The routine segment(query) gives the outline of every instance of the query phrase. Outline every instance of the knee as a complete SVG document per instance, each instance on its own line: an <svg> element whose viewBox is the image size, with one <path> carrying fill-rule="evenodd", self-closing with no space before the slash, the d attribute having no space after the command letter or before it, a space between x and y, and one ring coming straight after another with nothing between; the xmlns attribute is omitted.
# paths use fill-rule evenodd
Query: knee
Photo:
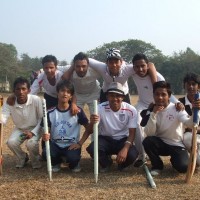
<svg viewBox="0 0 200 200"><path fill-rule="evenodd" d="M86 149L86 151L91 155L89 156L93 157L94 151L94 142L90 143L90 144Z"/></svg>
<svg viewBox="0 0 200 200"><path fill-rule="evenodd" d="M28 150L32 150L36 148L39 148L38 142L34 140L28 139L30 140L27 140L26 146Z"/></svg>
<svg viewBox="0 0 200 200"><path fill-rule="evenodd" d="M67 159L69 162L69 163L78 162L79 161L81 157L80 152L77 151L75 154L75 152L71 154L69 152ZM72 151L73 151L73 150L72 149Z"/></svg>
<svg viewBox="0 0 200 200"><path fill-rule="evenodd" d="M143 141L142 143L144 147L144 148L148 148L151 144L150 145L151 141L151 138L150 137L146 137Z"/></svg>
<svg viewBox="0 0 200 200"><path fill-rule="evenodd" d="M137 158L139 154L136 148L133 146L133 147L129 149L127 157L128 160L134 162Z"/></svg>
<svg viewBox="0 0 200 200"><path fill-rule="evenodd" d="M13 139L8 139L7 144L9 148L16 147L14 146L19 146L20 145L19 141L16 141L18 140L11 138Z"/></svg>

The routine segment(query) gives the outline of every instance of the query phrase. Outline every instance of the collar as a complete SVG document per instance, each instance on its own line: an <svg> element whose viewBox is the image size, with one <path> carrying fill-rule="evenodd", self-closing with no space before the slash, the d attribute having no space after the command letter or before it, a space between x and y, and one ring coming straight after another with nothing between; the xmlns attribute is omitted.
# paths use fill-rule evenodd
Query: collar
<svg viewBox="0 0 200 200"><path fill-rule="evenodd" d="M187 97L187 94L185 97L185 105L191 106L189 107L192 108L192 104L191 103Z"/></svg>
<svg viewBox="0 0 200 200"><path fill-rule="evenodd" d="M17 99L15 101L15 105L14 105L17 109L17 107L22 108L23 106L24 105L28 105L32 104L32 99L30 94L28 94L27 98L28 96L27 100L28 101L24 104L18 104Z"/></svg>

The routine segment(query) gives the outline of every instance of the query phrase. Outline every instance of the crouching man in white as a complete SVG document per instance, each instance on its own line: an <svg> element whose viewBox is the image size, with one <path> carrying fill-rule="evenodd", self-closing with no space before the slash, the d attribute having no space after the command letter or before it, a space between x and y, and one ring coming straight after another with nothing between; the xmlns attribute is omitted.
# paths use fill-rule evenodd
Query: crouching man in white
<svg viewBox="0 0 200 200"><path fill-rule="evenodd" d="M164 81L160 81L153 84L153 92L155 103L152 109L143 110L141 114L142 118L141 126L144 126L144 132L146 133L147 137L144 139L143 144L145 151L149 157L151 162L152 167L151 172L152 175L159 175L164 166L160 156L171 156L170 161L172 165L177 171L181 173L186 173L187 169L189 158L187 150L183 143L183 136L184 132L183 128L183 124L191 129L193 123L192 117L189 117L186 111L177 111L175 105L175 104L168 102L171 95L171 91L170 84Z"/></svg>
<svg viewBox="0 0 200 200"><path fill-rule="evenodd" d="M32 167L35 169L42 167L39 160L39 147L38 142L41 136L40 132L40 123L43 115L42 108L42 103L40 98L34 95L28 94L30 90L30 84L28 80L22 77L18 77L14 82L13 88L16 98L14 106L10 106L6 103L4 104L2 112L2 123L5 124L11 115L15 127L10 136L7 142L7 144L11 151L16 155L17 161L16 168L23 168L29 159L27 153L24 152L20 146L26 140L26 145L31 161Z"/></svg>
<svg viewBox="0 0 200 200"><path fill-rule="evenodd" d="M98 108L98 115L91 115L90 119L92 124L99 121L99 125L98 126L99 130L98 143L99 159L99 163L101 167L101 172L105 172L109 170L112 164L112 160L110 158L111 155L117 155L116 161L118 164L118 168L121 172L125 168L132 164L136 160L138 156L138 152L133 142L135 137L135 133L137 126L137 112L135 108L129 104L123 101L125 96L122 84L116 82L112 82L109 87L107 91L107 97L108 101L100 104ZM94 155L94 141L86 149L92 158Z"/></svg>

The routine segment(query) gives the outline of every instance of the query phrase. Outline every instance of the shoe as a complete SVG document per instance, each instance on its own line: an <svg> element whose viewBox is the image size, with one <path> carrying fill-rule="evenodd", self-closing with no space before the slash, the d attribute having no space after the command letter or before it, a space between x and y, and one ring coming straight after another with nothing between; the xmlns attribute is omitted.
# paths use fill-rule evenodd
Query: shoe
<svg viewBox="0 0 200 200"><path fill-rule="evenodd" d="M61 169L60 164L59 164L52 166L52 172L56 172L55 173L60 171Z"/></svg>
<svg viewBox="0 0 200 200"><path fill-rule="evenodd" d="M100 169L100 173L105 173L110 171L110 167L112 166L108 166L104 168L102 168Z"/></svg>
<svg viewBox="0 0 200 200"><path fill-rule="evenodd" d="M81 168L79 163L78 162L77 166L76 166L72 169L71 170L72 172L77 173L81 171Z"/></svg>
<svg viewBox="0 0 200 200"><path fill-rule="evenodd" d="M145 163L146 165L146 159L145 161L141 160L136 160L134 164L134 167L138 167L136 168L142 167Z"/></svg>
<svg viewBox="0 0 200 200"><path fill-rule="evenodd" d="M150 172L152 176L159 176L160 175L162 170L156 169L152 169L154 170L150 170L152 171Z"/></svg>
<svg viewBox="0 0 200 200"><path fill-rule="evenodd" d="M19 162L16 166L16 168L23 168L29 160L29 157L27 153L26 154L25 160L20 163Z"/></svg>

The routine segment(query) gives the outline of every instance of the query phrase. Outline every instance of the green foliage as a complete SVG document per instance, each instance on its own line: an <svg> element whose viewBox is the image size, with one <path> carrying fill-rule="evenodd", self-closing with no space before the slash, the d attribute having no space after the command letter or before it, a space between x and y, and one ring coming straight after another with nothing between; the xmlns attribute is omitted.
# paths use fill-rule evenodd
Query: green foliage
<svg viewBox="0 0 200 200"><path fill-rule="evenodd" d="M106 61L106 50L109 48L116 48L120 50L123 58L126 62L131 63L133 56L137 53L142 53L146 54L150 61L154 63L158 71L164 76L167 81L171 83L173 90L175 94L183 94L184 92L182 81L186 73L191 72L195 73L200 74L200 56L188 47L185 51L176 52L170 57L163 55L161 51L151 44L140 40L129 39L123 41L107 43L94 49L87 52L87 54L91 57L104 62ZM30 74L32 70L36 71L42 68L41 59L43 59L38 57L32 58L27 55L29 54L22 54L18 60L17 55L17 51L14 45L8 44L0 43L0 82L4 82L7 78L11 85L12 85L14 79L18 76L23 76L29 78ZM129 78L128 84L129 83L130 91L133 95L137 92L132 78ZM64 60L58 63L61 65L65 65L68 63Z"/></svg>

